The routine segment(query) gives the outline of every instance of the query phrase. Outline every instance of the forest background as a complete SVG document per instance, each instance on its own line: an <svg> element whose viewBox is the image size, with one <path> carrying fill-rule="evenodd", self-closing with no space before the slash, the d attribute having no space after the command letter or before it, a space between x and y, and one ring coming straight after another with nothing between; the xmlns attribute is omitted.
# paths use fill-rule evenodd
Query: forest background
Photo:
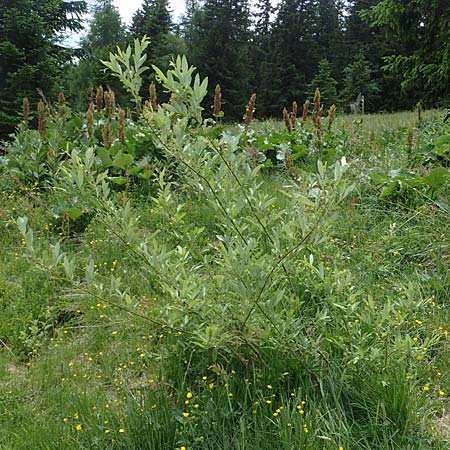
<svg viewBox="0 0 450 450"><path fill-rule="evenodd" d="M167 0L144 0L127 27L112 0L96 0L88 6L85 1L41 0L2 0L0 7L0 137L5 138L18 122L23 97L28 97L33 106L38 102L38 88L53 102L62 90L73 108L80 111L86 111L93 87L100 85L112 87L121 106L127 107L127 97L117 79L105 71L100 61L118 46L125 47L135 38L149 36L148 62L166 70L172 57L184 53L202 76L209 78L209 94L204 103L209 111L215 84L221 84L225 119L232 121L241 118L250 94L257 93L256 118L279 117L283 108L296 100L300 105L307 98L312 98L316 87L320 88L325 108L335 103L341 112L350 112L349 106L360 92L365 96L365 111L372 112L412 109L420 100L427 107L443 107L450 103L450 8L448 0L281 0L276 5L270 0L251 2L247 0L186 0L185 14L175 23ZM78 48L71 48L67 43L67 36L74 32L83 32ZM154 75L149 72L143 84L143 97ZM92 19L87 22L83 19L89 9Z"/></svg>

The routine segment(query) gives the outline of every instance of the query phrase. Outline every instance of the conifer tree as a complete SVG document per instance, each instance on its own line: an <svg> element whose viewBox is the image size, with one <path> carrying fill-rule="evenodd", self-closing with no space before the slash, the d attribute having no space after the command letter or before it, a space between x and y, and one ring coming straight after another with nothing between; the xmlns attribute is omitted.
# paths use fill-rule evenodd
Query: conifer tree
<svg viewBox="0 0 450 450"><path fill-rule="evenodd" d="M344 66L342 62L345 61L344 36L341 24L343 7L342 2L335 0L318 0L316 6L315 13L314 36L315 34L317 57L319 60L326 59L330 62L335 77L339 76Z"/></svg>
<svg viewBox="0 0 450 450"><path fill-rule="evenodd" d="M86 35L81 42L82 56L78 64L71 69L68 82L69 92L69 99L72 105L77 109L82 110L86 109L90 86L94 86L103 85L104 89L109 85L115 93L119 104L125 105L127 98L124 94L123 88L120 82L108 72L103 70L104 66L101 64L101 60L108 59L109 52L115 52L117 46L124 47L128 38L125 26L122 22L118 9L114 5L112 0L97 0L93 10L93 17Z"/></svg>
<svg viewBox="0 0 450 450"><path fill-rule="evenodd" d="M349 104L355 100L359 93L363 94L365 99L365 108L366 112L374 111L375 107L378 103L375 97L379 90L378 84L372 77L372 70L370 62L366 59L363 51L360 51L357 55L352 63L347 66L344 70L343 90L341 95L342 103L345 111L349 111Z"/></svg>
<svg viewBox="0 0 450 450"><path fill-rule="evenodd" d="M44 0L1 0L0 5L0 137L4 137L8 133L12 131L16 122L16 114L22 103L22 98L26 96L30 99L31 107L37 103L38 97L36 89L41 88L49 99L55 98L62 84L63 72L63 66L70 58L72 53L61 44L60 33L64 31L79 31L82 27L81 16L85 9L86 5L84 1Z"/></svg>
<svg viewBox="0 0 450 450"><path fill-rule="evenodd" d="M380 0L371 10L367 11L365 15L374 27L381 27L391 41L400 42L400 48L394 49L384 60L384 69L390 74L401 77L401 87L412 102L416 102L419 97L431 104L450 102L450 8L447 0L418 0L413 2L405 0Z"/></svg>
<svg viewBox="0 0 450 450"><path fill-rule="evenodd" d="M169 8L168 0L144 0L141 6L134 14L130 28L130 32L133 38L140 38L145 35L149 38L151 43L155 45L158 38L169 33L172 27L172 23L171 14Z"/></svg>
<svg viewBox="0 0 450 450"><path fill-rule="evenodd" d="M259 0L256 6L256 12L254 15L254 29L255 31L251 53L254 69L254 80L251 84L258 95L258 118L269 116L274 113L273 109L273 105L277 103L276 94L273 88L273 75L276 69L272 44L272 17L275 10L272 4L271 0Z"/></svg>
<svg viewBox="0 0 450 450"><path fill-rule="evenodd" d="M177 55L186 53L186 48L184 42L177 34L173 32L173 25L168 0L144 0L141 6L134 14L130 28L131 38L142 38L145 34L150 40L150 44L147 48L147 65L152 64L156 65L164 71L168 68L170 59ZM143 90L147 90L149 84L154 78L154 74L146 74L144 77Z"/></svg>
<svg viewBox="0 0 450 450"><path fill-rule="evenodd" d="M332 70L330 65L327 59L322 59L319 64L317 73L313 79L308 86L307 96L309 100L313 100L315 92L317 88L320 90L321 96L321 100L325 108L329 108L332 104L336 104L338 100L336 88L337 84L336 80L332 77Z"/></svg>
<svg viewBox="0 0 450 450"><path fill-rule="evenodd" d="M253 70L249 54L249 29L250 21L248 0L206 0L203 6L195 12L193 19L194 23L191 31L189 40L191 61L199 70L202 76L207 76L209 80L209 87L220 84L222 90L223 108L227 119L241 119L250 94L250 82ZM212 104L212 91L206 101Z"/></svg>

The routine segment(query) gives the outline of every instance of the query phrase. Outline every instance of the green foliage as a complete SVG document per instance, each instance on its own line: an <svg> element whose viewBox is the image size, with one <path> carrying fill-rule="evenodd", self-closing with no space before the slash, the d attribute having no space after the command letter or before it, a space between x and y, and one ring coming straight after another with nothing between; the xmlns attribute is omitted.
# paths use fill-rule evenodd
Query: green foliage
<svg viewBox="0 0 450 450"><path fill-rule="evenodd" d="M132 21L130 28L131 37L140 39L144 36L148 37L150 44L145 51L147 55L147 60L165 71L169 68L170 61L178 55L185 54L187 51L186 45L182 38L178 35L172 22L171 14L167 0L144 0L139 8L134 15ZM154 80L154 74L150 73L143 76L143 89L141 93L146 92L150 82Z"/></svg>
<svg viewBox="0 0 450 450"><path fill-rule="evenodd" d="M144 106L141 119L120 122L116 110L99 110L84 118L71 112L47 117L41 133L31 131L25 122L7 149L0 218L2 249L0 291L7 322L0 318L0 378L2 437L8 448L103 449L229 448L234 449L286 448L380 450L400 448L446 449L445 441L430 429L446 400L450 359L445 343L448 338L448 212L442 199L449 181L442 168L428 168L412 157L414 149L445 129L423 119L409 148L405 148L405 128L385 129L390 116L370 135L365 120L319 129L307 121L287 131L273 123L226 127L203 119L201 105L208 84L179 56L167 72L153 68L172 100L155 109ZM423 182L421 207L404 202L392 207L378 196L367 173L388 173L395 166L405 169L392 181L406 183ZM39 159L44 174L36 181L25 157ZM278 163L270 171L258 153L270 158L271 151ZM40 153L52 147L55 171ZM134 71L132 51L119 53ZM109 129L109 147L101 144ZM415 119L402 115L401 125ZM38 399L28 397L38 389Z"/></svg>
<svg viewBox="0 0 450 450"><path fill-rule="evenodd" d="M8 133L12 132L16 123L16 111L20 109L23 97L29 97L32 107L37 103L38 97L36 89L41 88L49 98L56 97L61 86L64 74L62 67L65 62L69 60L71 52L60 45L61 38L60 33L66 31L79 31L81 27L81 16L86 6L84 1L65 1L59 0L51 1L29 0L4 0L0 7L0 68L0 111L0 138L5 138Z"/></svg>
<svg viewBox="0 0 450 450"><path fill-rule="evenodd" d="M337 104L337 92L336 88L337 84L336 80L333 78L332 73L331 67L327 59L324 59L320 61L316 75L308 86L308 99L313 100L316 89L319 89L321 94L321 100L325 108L329 108L333 104Z"/></svg>
<svg viewBox="0 0 450 450"><path fill-rule="evenodd" d="M374 98L380 91L377 83L372 79L372 71L370 62L365 57L364 52L359 52L352 63L347 66L344 71L343 89L341 93L341 97L345 110L349 110L350 103L354 102L357 97L360 93L364 95L367 107L366 108L367 112L373 111Z"/></svg>
<svg viewBox="0 0 450 450"><path fill-rule="evenodd" d="M448 182L450 178L450 174L449 170L443 167L436 167L424 176L420 176L414 173L404 170L391 170L387 176L375 172L371 173L371 179L378 185L384 185L380 196L384 198L402 199L407 200L411 197L416 197L415 193L418 193L431 199L435 200L442 194L448 190ZM423 198L419 197L419 202L423 203Z"/></svg>
<svg viewBox="0 0 450 450"><path fill-rule="evenodd" d="M121 84L111 74L104 71L101 61L108 58L109 52L113 52L117 46L122 48L126 46L127 36L125 26L122 22L118 11L111 2L102 0L95 5L92 18L87 34L81 39L81 47L82 55L78 63L70 67L67 83L66 95L73 108L78 111L87 109L90 87L101 85L105 88L109 86L115 91L117 100L124 108L127 104L128 96L123 94Z"/></svg>
<svg viewBox="0 0 450 450"><path fill-rule="evenodd" d="M449 94L448 81L450 77L449 64L450 11L445 2L422 0L416 2L412 5L407 1L383 0L366 12L366 16L374 26L382 27L391 38L399 41L402 45L401 50L385 56L384 61L384 68L388 73L401 74L402 78L401 87L411 95L414 91L422 93L421 97L431 103L439 99L448 102Z"/></svg>
<svg viewBox="0 0 450 450"><path fill-rule="evenodd" d="M229 1L217 0L208 0L195 11L192 20L193 24L188 32L189 58L202 74L207 77L211 86L220 84L224 101L223 110L227 118L235 120L241 119L245 110L245 106L251 93L251 77L249 45L249 29L250 21L249 2L245 0L233 0ZM207 96L208 108L212 103L212 92Z"/></svg>
<svg viewBox="0 0 450 450"><path fill-rule="evenodd" d="M109 61L101 61L120 81L123 85L132 96L132 100L136 106L136 111L139 116L142 110L142 99L140 95L140 91L142 86L142 74L149 68L143 65L147 58L145 51L149 44L148 40L145 36L140 40L135 38L133 52L130 45L124 52L120 47L117 47L117 53L110 52L109 57Z"/></svg>
<svg viewBox="0 0 450 450"><path fill-rule="evenodd" d="M193 74L196 68L189 65L185 56L182 57L178 56L175 61L171 61L171 69L165 74L155 65L152 66L156 74L156 78L171 95L170 99L170 103L165 105L166 109L180 118L194 118L199 126L202 122L202 109L201 104L207 93L208 81L206 77L202 82L198 73L193 79Z"/></svg>

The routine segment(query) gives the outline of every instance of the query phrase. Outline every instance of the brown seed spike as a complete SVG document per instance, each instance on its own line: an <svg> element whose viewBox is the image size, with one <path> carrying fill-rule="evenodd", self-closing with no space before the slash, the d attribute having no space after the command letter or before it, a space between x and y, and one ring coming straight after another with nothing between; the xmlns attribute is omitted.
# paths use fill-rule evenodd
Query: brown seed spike
<svg viewBox="0 0 450 450"><path fill-rule="evenodd" d="M244 124L245 128L248 128L252 120L256 102L256 93L253 93L250 98L247 107L246 106L246 111L244 119Z"/></svg>
<svg viewBox="0 0 450 450"><path fill-rule="evenodd" d="M333 103L331 106L329 110L328 119L328 131L330 131L333 124L335 120L336 116L336 107Z"/></svg>
<svg viewBox="0 0 450 450"><path fill-rule="evenodd" d="M40 99L37 106L38 120L38 131L41 137L43 138L45 134L45 126L46 112L46 108L44 102Z"/></svg>
<svg viewBox="0 0 450 450"><path fill-rule="evenodd" d="M89 140L92 141L93 139L93 133L94 113L94 107L93 103L90 103L89 107L86 113L86 122Z"/></svg>
<svg viewBox="0 0 450 450"><path fill-rule="evenodd" d="M286 108L284 108L283 111L283 117L285 124L287 128L290 133L292 132L292 126L291 119L288 112Z"/></svg>
<svg viewBox="0 0 450 450"><path fill-rule="evenodd" d="M118 128L119 140L123 145L125 142L125 137L124 133L125 127L125 111L121 108L119 108L118 117Z"/></svg>
<svg viewBox="0 0 450 450"><path fill-rule="evenodd" d="M102 138L103 136L103 144L106 149L110 148L112 144L111 130L111 126L110 118L108 117L105 122L103 129Z"/></svg>
<svg viewBox="0 0 450 450"><path fill-rule="evenodd" d="M103 107L103 100L104 94L102 85L99 85L96 92L96 108L98 112L102 111Z"/></svg>
<svg viewBox="0 0 450 450"><path fill-rule="evenodd" d="M217 118L218 117L221 110L221 96L222 98L221 92L221 88L219 84L217 84L215 88L214 102L213 109L213 116Z"/></svg>
<svg viewBox="0 0 450 450"><path fill-rule="evenodd" d="M30 109L29 101L28 97L24 97L23 99L22 108L23 120L27 123L29 119Z"/></svg>
<svg viewBox="0 0 450 450"><path fill-rule="evenodd" d="M292 130L295 131L297 123L298 106L296 101L293 101L292 106L292 111L289 116L291 123Z"/></svg>
<svg viewBox="0 0 450 450"><path fill-rule="evenodd" d="M314 97L314 112L318 112L320 107L321 95L319 88L316 88L315 94Z"/></svg>
<svg viewBox="0 0 450 450"><path fill-rule="evenodd" d="M149 89L150 101L150 105L153 111L155 112L157 109L158 104L157 103L156 87L154 82L152 81L150 84Z"/></svg>
<svg viewBox="0 0 450 450"><path fill-rule="evenodd" d="M302 118L302 126L306 123L307 119L308 112L310 104L310 101L308 100L307 99L303 105Z"/></svg>
<svg viewBox="0 0 450 450"><path fill-rule="evenodd" d="M113 91L108 87L108 89L104 94L105 103L105 107L107 112L107 117L109 118L113 118L115 114L115 95Z"/></svg>

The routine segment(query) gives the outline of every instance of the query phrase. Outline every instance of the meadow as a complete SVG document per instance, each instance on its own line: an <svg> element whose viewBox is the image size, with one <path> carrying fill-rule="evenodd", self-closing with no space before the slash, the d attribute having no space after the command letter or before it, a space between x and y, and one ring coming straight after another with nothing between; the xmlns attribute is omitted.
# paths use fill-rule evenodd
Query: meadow
<svg viewBox="0 0 450 450"><path fill-rule="evenodd" d="M251 98L242 124L222 124L218 89L213 117L205 121L201 105L207 86L180 57L159 80L172 95L171 102L159 106L154 98L145 104L129 82L139 119L115 107L113 92L98 90L95 100L84 114L72 112L62 96L56 105L41 104L34 125L25 101L22 121L0 158L0 430L0 449L247 450L266 449L325 450L447 449L450 438L448 399L450 388L449 308L450 280L449 185L450 129L441 111L418 111L382 115L346 116L321 110L320 94L298 114L296 105L284 113L284 122L257 121L257 99Z"/></svg>

